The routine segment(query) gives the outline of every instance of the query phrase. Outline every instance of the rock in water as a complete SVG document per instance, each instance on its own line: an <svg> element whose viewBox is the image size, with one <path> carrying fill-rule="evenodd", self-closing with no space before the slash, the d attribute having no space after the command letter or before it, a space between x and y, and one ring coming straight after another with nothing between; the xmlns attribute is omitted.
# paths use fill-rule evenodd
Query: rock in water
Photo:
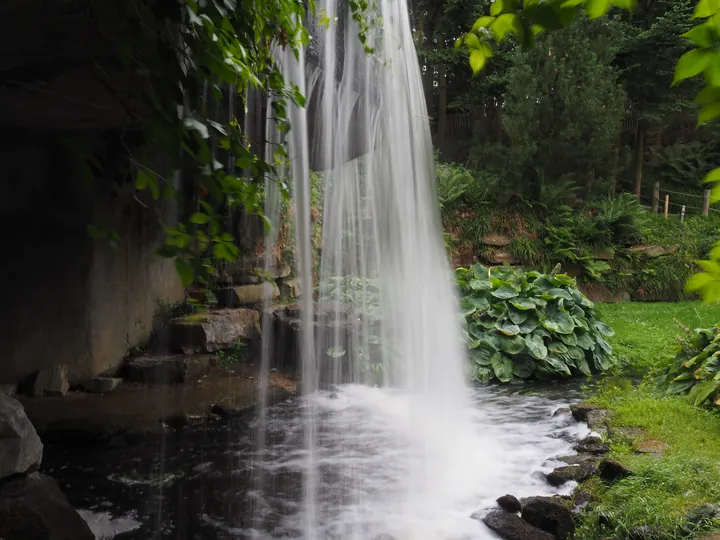
<svg viewBox="0 0 720 540"><path fill-rule="evenodd" d="M575 525L571 511L564 505L552 498L546 497L530 497L522 501L522 519L534 526L553 534L558 540L566 540L574 535Z"/></svg>
<svg viewBox="0 0 720 540"><path fill-rule="evenodd" d="M584 464L564 466L557 468L546 476L548 483L555 487L561 486L570 481L575 481L579 483L583 482L592 476L596 475L598 471L597 467L592 463L582 463Z"/></svg>
<svg viewBox="0 0 720 540"><path fill-rule="evenodd" d="M483 518L483 522L505 540L554 540L554 536L546 532L535 527L515 514L502 510L496 510L491 512Z"/></svg>
<svg viewBox="0 0 720 540"><path fill-rule="evenodd" d="M22 404L16 400L0 392L0 479L13 475L24 473L39 466L43 452L43 446L34 427L26 415Z"/></svg>
<svg viewBox="0 0 720 540"><path fill-rule="evenodd" d="M0 484L0 538L16 540L94 540L94 536L88 525L69 503L53 479L38 473L34 473L12 479Z"/></svg>
<svg viewBox="0 0 720 540"><path fill-rule="evenodd" d="M631 475L632 471L615 460L603 460L599 465L600 478L608 482L612 482Z"/></svg>
<svg viewBox="0 0 720 540"><path fill-rule="evenodd" d="M520 512L522 507L520 501L513 495L508 494L498 498L496 502L504 510L510 512Z"/></svg>

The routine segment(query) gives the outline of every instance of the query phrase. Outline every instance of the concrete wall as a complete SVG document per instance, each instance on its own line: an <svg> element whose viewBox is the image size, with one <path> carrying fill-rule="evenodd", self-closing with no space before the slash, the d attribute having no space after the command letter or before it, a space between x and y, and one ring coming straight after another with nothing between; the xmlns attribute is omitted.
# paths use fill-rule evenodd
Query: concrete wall
<svg viewBox="0 0 720 540"><path fill-rule="evenodd" d="M161 239L161 229L157 222L158 212L171 219L176 209L149 201L142 201L148 209L134 199L132 186L115 184L117 173L95 172L91 182L81 174L76 155L59 145L60 136L14 131L0 134L0 245L0 383L18 382L42 368L58 364L68 364L72 381L111 369L120 362L129 347L148 337L158 300L177 301L183 299L183 291L171 262L154 257L153 251ZM86 226L101 220L115 227L121 236L118 248L113 250L104 240L93 240L87 235ZM106 159L107 170L116 170L123 156Z"/></svg>

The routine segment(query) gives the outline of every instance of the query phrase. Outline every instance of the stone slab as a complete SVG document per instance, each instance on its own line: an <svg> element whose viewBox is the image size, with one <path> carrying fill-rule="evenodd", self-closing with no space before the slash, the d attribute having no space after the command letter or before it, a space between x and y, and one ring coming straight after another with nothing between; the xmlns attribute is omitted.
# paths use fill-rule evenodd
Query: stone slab
<svg viewBox="0 0 720 540"><path fill-rule="evenodd" d="M251 341L257 339L260 334L260 315L258 311L245 308L213 310L198 314L176 319L170 322L170 345L172 352L187 354L218 351L232 348L238 340Z"/></svg>
<svg viewBox="0 0 720 540"><path fill-rule="evenodd" d="M44 395L55 396L62 396L66 395L70 387L68 377L68 367L65 365L57 365L42 370L38 372L32 385L31 394L37 398Z"/></svg>
<svg viewBox="0 0 720 540"><path fill-rule="evenodd" d="M207 355L190 356L180 355L171 355L169 356L150 356L134 358L128 362L125 369L128 380L139 383L152 385L163 384L180 384L198 379L205 375L217 361L215 357Z"/></svg>
<svg viewBox="0 0 720 540"><path fill-rule="evenodd" d="M216 296L220 305L224 307L231 308L250 305L262 304L268 296L272 301L280 296L280 292L277 284L270 282L265 282L257 284L236 285L219 289Z"/></svg>

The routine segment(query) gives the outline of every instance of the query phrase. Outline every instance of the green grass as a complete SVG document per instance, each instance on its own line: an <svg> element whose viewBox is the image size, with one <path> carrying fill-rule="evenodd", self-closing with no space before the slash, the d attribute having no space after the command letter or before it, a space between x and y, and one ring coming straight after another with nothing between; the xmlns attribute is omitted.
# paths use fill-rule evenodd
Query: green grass
<svg viewBox="0 0 720 540"><path fill-rule="evenodd" d="M707 305L696 302L656 303L633 302L614 304L600 304L596 306L601 319L615 330L615 336L609 340L622 363L622 368L631 375L638 376L656 373L657 369L665 366L673 353L672 349L678 336L682 335L682 330L678 323L691 329L702 327L708 327L720 322L720 305Z"/></svg>
<svg viewBox="0 0 720 540"><path fill-rule="evenodd" d="M696 539L713 530L720 530L720 522L709 515L692 517L703 504L720 504L720 417L717 413L695 407L686 396L669 396L649 377L637 385L619 377L612 377L600 382L591 400L614 411L610 426L641 427L649 438L663 441L668 446L661 458L634 454L631 440L615 439L611 440L612 458L622 462L634 471L634 476L609 485L595 478L583 486L594 494L596 501L582 517L576 540L599 540L605 538L626 538L628 531L638 526L649 525L657 531L657 540ZM665 366L676 338L682 332L673 319L690 328L708 326L720 321L720 307L685 302L656 304L632 303L599 306L604 321L617 331L612 343L634 377L642 372L656 374Z"/></svg>

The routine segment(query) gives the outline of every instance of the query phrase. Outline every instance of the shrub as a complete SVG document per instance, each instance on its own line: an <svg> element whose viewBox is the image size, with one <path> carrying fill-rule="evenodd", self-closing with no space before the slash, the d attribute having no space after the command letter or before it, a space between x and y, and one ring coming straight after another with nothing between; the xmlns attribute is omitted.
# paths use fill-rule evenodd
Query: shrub
<svg viewBox="0 0 720 540"><path fill-rule="evenodd" d="M688 393L697 405L711 405L720 406L720 325L707 329L697 329L689 333L689 337L681 341L676 350L676 356L664 379L669 383L669 389L671 393L679 394Z"/></svg>
<svg viewBox="0 0 720 540"><path fill-rule="evenodd" d="M613 335L613 331L598 319L592 303L578 291L575 279L563 274L544 274L537 272L525 272L505 267L490 270L478 264L470 268L456 269L456 277L462 296L461 304L467 328L467 339L475 378L484 384L494 379L504 382L533 378L542 379L562 378L580 374L588 376L594 371L605 371L612 366L612 348L604 338Z"/></svg>

